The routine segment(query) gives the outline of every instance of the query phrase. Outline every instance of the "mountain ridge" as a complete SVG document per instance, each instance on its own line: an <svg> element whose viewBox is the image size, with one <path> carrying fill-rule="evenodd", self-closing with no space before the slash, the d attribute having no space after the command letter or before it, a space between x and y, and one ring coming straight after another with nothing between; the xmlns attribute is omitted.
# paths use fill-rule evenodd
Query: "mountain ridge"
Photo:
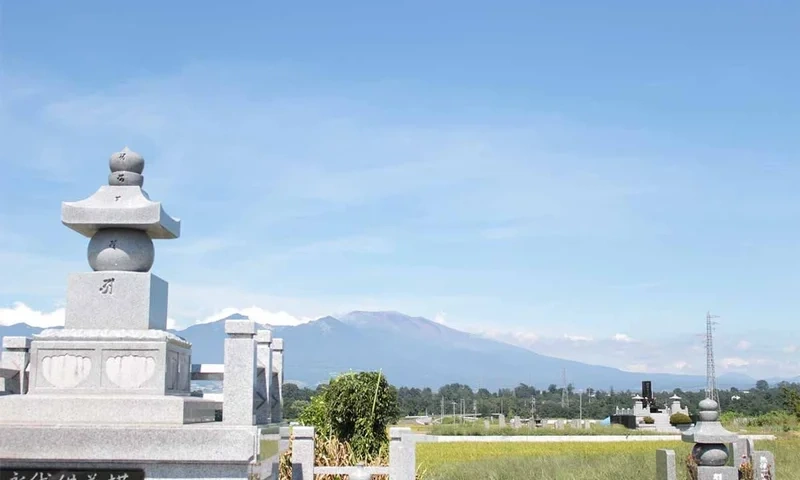
<svg viewBox="0 0 800 480"><path fill-rule="evenodd" d="M272 326L259 323L286 341L285 368L287 377L308 385L327 381L333 375L350 370L382 370L393 384L412 387L437 387L451 382L494 389L528 383L543 387L552 384L561 385L561 369L567 369L572 383L583 387L629 389L639 390L642 380L652 380L654 388L693 389L705 384L705 376L661 373L639 373L542 355L526 348L462 331L422 317L413 317L394 311L374 312L354 311L337 317L329 316L292 326ZM224 323L226 319L247 319L244 315L236 313L225 318L170 331L193 343L193 363L223 363ZM751 388L756 380L745 374L718 376L719 387ZM8 335L30 336L43 330L23 324L0 326L0 337Z"/></svg>

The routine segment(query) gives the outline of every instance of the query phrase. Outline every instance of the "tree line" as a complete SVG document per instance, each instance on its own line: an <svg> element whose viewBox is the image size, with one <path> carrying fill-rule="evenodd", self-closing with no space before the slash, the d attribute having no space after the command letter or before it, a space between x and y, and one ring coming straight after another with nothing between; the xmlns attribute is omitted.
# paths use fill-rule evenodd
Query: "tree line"
<svg viewBox="0 0 800 480"><path fill-rule="evenodd" d="M614 413L616 408L633 408L632 396L641 392L628 390L623 391L590 389L578 393L570 384L565 390L552 384L542 390L522 383L513 388L506 388L493 391L483 388L475 390L468 385L453 383L436 389L403 387L396 388L400 415L407 416L431 415L436 417L464 413L484 416L502 413L508 417L517 415L528 419L532 414L539 418L582 418L603 419ZM776 385L770 385L764 380L760 380L750 389L731 388L719 391L720 406L722 411L747 416L756 416L779 410L789 411L800 416L800 383L783 382ZM283 389L285 418L297 419L303 410L310 405L312 397L320 393L322 388L302 388L288 382ZM670 402L669 397L676 394L682 398L682 404L694 413L698 403L706 396L704 391L685 391L678 389L671 391L654 392L656 403L660 408Z"/></svg>

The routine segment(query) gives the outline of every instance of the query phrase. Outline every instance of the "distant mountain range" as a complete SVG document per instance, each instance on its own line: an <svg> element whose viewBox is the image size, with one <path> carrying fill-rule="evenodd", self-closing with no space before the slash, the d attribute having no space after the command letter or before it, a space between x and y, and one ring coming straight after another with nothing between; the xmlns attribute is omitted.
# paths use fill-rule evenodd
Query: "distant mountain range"
<svg viewBox="0 0 800 480"><path fill-rule="evenodd" d="M332 375L350 370L382 370L392 384L400 386L436 388L447 383L460 383L494 390L504 387L512 387L522 382L545 388L551 384L561 385L561 369L567 369L569 382L583 387L627 389L640 390L642 380L651 380L656 390L689 389L706 383L703 376L627 372L617 369L540 355L530 350L456 330L424 318L409 316L394 312L365 312L357 311L335 318L330 316L295 326L264 326L285 340L285 379L304 385L314 385L328 380ZM248 318L236 314L210 323L199 324L173 332L193 343L192 362L197 363L223 363L224 321L230 318ZM717 379L720 387L752 388L757 380L740 374L724 374ZM0 337L8 335L33 335L42 330L23 324L0 326ZM772 383L781 379L767 379Z"/></svg>

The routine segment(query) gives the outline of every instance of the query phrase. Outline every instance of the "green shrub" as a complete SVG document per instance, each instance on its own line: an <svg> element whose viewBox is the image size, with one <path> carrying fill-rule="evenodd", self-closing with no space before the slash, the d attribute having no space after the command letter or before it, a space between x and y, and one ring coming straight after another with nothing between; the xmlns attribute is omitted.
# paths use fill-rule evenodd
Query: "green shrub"
<svg viewBox="0 0 800 480"><path fill-rule="evenodd" d="M346 374L333 379L325 390L325 400L333 434L341 440L350 443L355 454L360 457L376 455L384 444L388 444L387 427L398 420L400 415L396 389L389 384L380 372L361 372Z"/></svg>
<svg viewBox="0 0 800 480"><path fill-rule="evenodd" d="M643 420L644 423L649 425L655 423L655 421L652 417L648 416L645 416Z"/></svg>
<svg viewBox="0 0 800 480"><path fill-rule="evenodd" d="M675 425L684 425L691 424L692 422L691 418L687 415L683 413L678 412L670 416L670 424Z"/></svg>
<svg viewBox="0 0 800 480"><path fill-rule="evenodd" d="M310 404L302 412L299 419L303 425L313 425L320 436L332 436L349 445L356 457L363 460L374 457L388 445L387 428L398 420L400 415L396 388L388 384L381 372L361 372L344 374L331 380L321 393L313 397Z"/></svg>
<svg viewBox="0 0 800 480"><path fill-rule="evenodd" d="M329 436L332 430L325 401L324 392L323 393L312 397L310 403L303 409L298 418L299 422L303 425L314 426L316 434L325 437Z"/></svg>

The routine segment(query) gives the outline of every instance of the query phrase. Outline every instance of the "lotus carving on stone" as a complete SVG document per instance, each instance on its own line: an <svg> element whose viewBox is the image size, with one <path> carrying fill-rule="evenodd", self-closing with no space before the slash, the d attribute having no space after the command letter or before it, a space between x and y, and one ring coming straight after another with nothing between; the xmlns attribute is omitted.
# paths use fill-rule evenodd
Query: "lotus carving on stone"
<svg viewBox="0 0 800 480"><path fill-rule="evenodd" d="M90 358L82 356L69 354L61 354L43 358L41 364L42 374L46 381L56 388L73 388L77 386L89 376L92 366Z"/></svg>
<svg viewBox="0 0 800 480"><path fill-rule="evenodd" d="M105 371L107 378L114 384L121 388L128 389L134 389L140 387L153 377L155 370L155 360L151 357L132 355L125 355L123 356L115 356L107 358Z"/></svg>

